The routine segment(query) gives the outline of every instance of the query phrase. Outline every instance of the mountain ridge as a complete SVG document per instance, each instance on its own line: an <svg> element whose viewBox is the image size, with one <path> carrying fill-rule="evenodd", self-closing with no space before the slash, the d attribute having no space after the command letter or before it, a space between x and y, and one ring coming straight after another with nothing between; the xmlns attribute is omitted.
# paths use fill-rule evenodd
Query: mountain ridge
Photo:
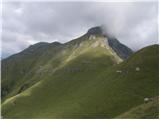
<svg viewBox="0 0 160 120"><path fill-rule="evenodd" d="M82 54L87 51L91 49L102 49L102 51L107 52L112 56L112 60L117 64L118 62L118 64L123 61L124 57L122 57L125 52L125 51L129 51L130 54L125 54L128 56L132 54L131 50L126 47L125 47L124 51L118 50L116 46L115 48L117 49L111 48L109 44L112 43L112 38L111 40L106 37L107 36L102 35L102 31L101 27L96 27L89 29L87 33L82 36L78 38L63 44L62 44L58 42L49 43L43 42L37 43L28 47L28 48L17 54L11 56L6 59L2 60L2 69L9 72L13 77L15 73L18 77L19 75L18 79L27 79L28 78L26 73L31 73L28 75L33 75L39 71L41 71L37 69L46 69L44 65L48 62L53 60L54 62L53 63L55 70L62 66L63 62L66 61L66 62L71 60L72 59L73 59L78 55ZM3 90L8 91L10 91L9 88L4 85L2 88L2 97L3 99L7 92L3 92ZM17 63L19 70L15 71L11 69L9 71L9 67L11 63L13 68L14 68ZM115 45L119 44L121 48L122 44L118 41ZM5 78L8 79L16 79L18 78L15 76L16 78L12 77L13 78ZM26 66L23 66L25 62ZM13 85L13 82L9 83ZM24 61L21 63L19 62Z"/></svg>
<svg viewBox="0 0 160 120"><path fill-rule="evenodd" d="M114 38L108 38L100 33L102 31L97 32L96 28L91 30L90 34L86 34L78 38L64 44L58 43L40 43L31 46L27 49L19 54L4 60L2 60L2 116L5 118L113 118L122 114L134 107L144 103L144 98L149 98L158 96L158 69L158 45L149 46L142 49L135 53L131 53L129 49ZM124 53L126 49L129 53ZM95 31L98 33L95 36Z"/></svg>
<svg viewBox="0 0 160 120"><path fill-rule="evenodd" d="M83 63L84 58L80 59L81 58L76 58L77 61L72 62L63 68L59 70L54 74L50 77L53 79L46 79L46 78L42 81L40 81L40 86L39 86L39 82L33 86L29 89L9 99L2 104L2 115L14 118L56 118L99 118L110 118L115 117L129 109L133 107L132 104L129 108L128 104L133 102L136 106L143 103L143 99L146 97L151 97L157 95L157 91L158 87L157 80L158 77L155 71L157 68L157 57L156 55L156 59L152 59L152 57L143 57L144 59L142 63L142 58L142 54L147 55L145 54L151 53L153 54L149 54L154 57L153 53L156 54L158 45L154 45L145 48L139 51L128 60L124 63L120 64L117 66L107 66L112 64L108 60L108 58L104 59L110 63L101 64L104 62L98 60L99 58L92 60L92 63ZM50 114L46 113L40 113L37 117L31 114L30 111L33 112L33 111L29 109L28 105L33 107L35 113L40 108L36 104L30 103L30 98L38 99L40 103L46 101L47 97L42 98L39 96L43 96L47 95L52 101L51 96L55 96L53 99L55 103L51 108L55 108L54 114L51 112ZM67 107L67 111L62 106L66 106L71 103L69 101L79 100L83 99L81 102L83 110L90 109L85 115L81 110L75 114L74 112L74 108ZM93 105L95 109L95 105L100 105L98 108L100 111L95 113L97 111L92 112L91 106L87 107L86 104ZM100 76L87 76L87 74L96 73L96 68L101 68L99 72ZM90 100L85 104L82 102L84 97L83 95L90 95L92 94L94 95L86 98ZM20 111L19 107L24 109L28 111L27 114ZM140 73L134 70L137 66L141 68ZM134 79L139 77L140 74L141 81L135 81ZM5 109L12 109L13 113L11 112L7 113ZM102 107L108 114L99 112L101 111ZM112 89L113 93L116 97L114 98L109 91ZM80 78L81 73L85 76L85 80L81 79L82 75ZM81 88L85 90L89 90L82 92L78 90ZM150 70L148 72L148 65L146 67L142 64L149 65ZM40 93L45 89L48 90L43 94ZM27 106L25 105L21 106L22 102L26 102ZM45 107L42 103L41 107L44 109L49 109ZM132 61L137 58L137 62L133 63ZM119 70L123 73L114 73ZM113 97L110 101L107 96ZM102 102L94 102L93 103L94 99ZM148 60L152 62L152 64L148 64ZM109 102L114 101L113 106ZM63 95L63 88L66 95ZM64 105L59 106L58 102ZM87 77L89 77L89 81L86 81ZM63 97L57 101L58 97ZM97 91L98 92L96 95L93 93ZM77 94L81 97L76 98ZM62 108L58 108L61 110L56 109L58 106ZM83 67L83 64L87 65L86 67ZM72 80L68 82L67 78ZM49 92L50 90L54 90L54 92ZM104 100L104 95L108 94L107 95ZM72 68L80 68L79 70ZM123 77L125 73L127 77ZM58 84L57 88L54 84ZM142 85L144 89L140 89ZM66 102L62 102L65 98ZM51 106L51 102L49 102L49 106ZM117 106L121 106L119 110ZM33 90L38 89L41 88L41 90ZM125 71L128 71L127 75ZM145 74L149 72L151 74ZM110 76L109 78L104 76ZM50 84L53 87L49 87ZM101 86L101 90L99 87L97 86ZM60 91L62 88L62 94ZM155 76L154 79L151 77ZM74 114L77 115L79 116L74 116ZM110 106L111 107L105 107L106 106ZM115 85L119 84L120 86ZM92 66L88 65L92 64ZM123 84L125 81L125 85ZM84 87L81 85L85 85ZM94 86L93 88L90 86ZM71 95L75 92L75 94ZM116 104L115 108L114 104ZM70 111L71 113L67 113ZM102 105L99 104L103 103ZM71 117L70 114L73 116Z"/></svg>
<svg viewBox="0 0 160 120"><path fill-rule="evenodd" d="M77 38L65 43L61 43L56 41L51 43L45 42L39 42L29 46L29 47L18 53L14 54L8 57L16 56L14 55L20 54L24 51L31 49L35 49L47 46L52 46L52 44L54 48L54 44L55 45L59 46L60 45L65 47L74 45L75 44L79 44L85 40L94 39L96 39L97 35L98 37L101 36L108 39L107 40L106 42L110 44L109 45L118 55L120 57L123 59L127 59L133 52L132 50L121 43L115 38L113 37L108 37L108 35L106 35L101 26L95 26L97 27L90 28L87 32L87 33ZM113 44L117 46L118 45L120 45L119 49L121 47L125 48L124 49L124 50L120 52L119 53L118 48L113 47ZM128 51L126 55L122 55L121 56L121 52L123 54L124 51ZM3 59L9 59L7 58L9 57L5 58ZM105 45L105 42L104 43Z"/></svg>

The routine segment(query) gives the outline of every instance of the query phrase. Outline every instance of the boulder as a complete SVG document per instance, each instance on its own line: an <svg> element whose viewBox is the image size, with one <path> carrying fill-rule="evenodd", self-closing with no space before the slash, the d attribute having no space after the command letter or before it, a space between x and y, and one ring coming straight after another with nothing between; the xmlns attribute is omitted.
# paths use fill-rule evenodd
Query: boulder
<svg viewBox="0 0 160 120"><path fill-rule="evenodd" d="M137 66L135 70L137 71L140 71L140 68L138 67Z"/></svg>

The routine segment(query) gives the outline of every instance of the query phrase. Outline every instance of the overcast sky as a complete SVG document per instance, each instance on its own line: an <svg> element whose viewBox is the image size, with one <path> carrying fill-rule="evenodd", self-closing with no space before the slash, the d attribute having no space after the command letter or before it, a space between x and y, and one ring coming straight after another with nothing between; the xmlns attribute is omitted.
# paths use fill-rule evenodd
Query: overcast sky
<svg viewBox="0 0 160 120"><path fill-rule="evenodd" d="M3 58L18 52L26 48L30 45L41 41L46 42L51 42L58 41L63 43L69 41L82 35L87 32L88 29L94 26L104 25L106 27L107 31L114 35L118 40L133 49L136 50L151 44L158 43L158 2L154 1L155 2L122 2L118 3L116 2L112 3L108 2L11 2L3 3L2 20L2 56Z"/></svg>

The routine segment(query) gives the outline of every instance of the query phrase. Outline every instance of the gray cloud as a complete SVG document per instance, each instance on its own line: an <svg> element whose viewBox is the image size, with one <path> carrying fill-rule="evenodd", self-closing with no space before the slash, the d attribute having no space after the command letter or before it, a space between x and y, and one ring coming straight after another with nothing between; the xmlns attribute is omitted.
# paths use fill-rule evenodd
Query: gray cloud
<svg viewBox="0 0 160 120"><path fill-rule="evenodd" d="M100 2L7 2L3 3L2 20L2 56L5 57L14 53L18 52L27 47L31 44L42 41L51 42L56 41L63 42L63 43L80 36L86 32L91 27L104 24L106 31L113 35L123 43L135 50L139 49L143 47L151 44L158 43L158 2L122 2L118 3Z"/></svg>

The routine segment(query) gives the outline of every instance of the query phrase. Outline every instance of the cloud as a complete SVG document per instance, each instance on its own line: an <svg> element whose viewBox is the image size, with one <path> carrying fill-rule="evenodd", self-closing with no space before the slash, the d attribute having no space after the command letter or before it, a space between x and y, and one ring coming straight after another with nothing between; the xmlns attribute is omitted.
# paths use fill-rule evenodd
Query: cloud
<svg viewBox="0 0 160 120"><path fill-rule="evenodd" d="M158 2L154 1L155 2L113 2L115 3L107 2L9 2L3 3L2 26L2 56L5 57L17 52L18 52L27 47L31 44L42 41L49 42L58 41L63 43L78 37L84 34L90 28L94 26L100 25L104 25L106 31L113 35L123 43L135 50L139 49L143 47L151 44L158 43Z"/></svg>

